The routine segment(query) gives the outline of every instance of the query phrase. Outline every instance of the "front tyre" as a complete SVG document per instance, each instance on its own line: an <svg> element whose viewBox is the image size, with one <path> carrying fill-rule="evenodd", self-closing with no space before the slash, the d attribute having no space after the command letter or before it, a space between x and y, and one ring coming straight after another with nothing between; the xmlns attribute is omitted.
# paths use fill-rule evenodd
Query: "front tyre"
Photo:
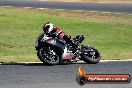
<svg viewBox="0 0 132 88"><path fill-rule="evenodd" d="M54 50L49 47L47 48L42 48L38 50L37 55L40 60L44 63L48 65L55 65L59 64L60 60L59 56L58 56Z"/></svg>
<svg viewBox="0 0 132 88"><path fill-rule="evenodd" d="M89 47L88 51L83 52L81 55L81 59L85 62L89 64L95 64L99 63L99 62L101 58L100 54L97 49L93 48L94 47Z"/></svg>

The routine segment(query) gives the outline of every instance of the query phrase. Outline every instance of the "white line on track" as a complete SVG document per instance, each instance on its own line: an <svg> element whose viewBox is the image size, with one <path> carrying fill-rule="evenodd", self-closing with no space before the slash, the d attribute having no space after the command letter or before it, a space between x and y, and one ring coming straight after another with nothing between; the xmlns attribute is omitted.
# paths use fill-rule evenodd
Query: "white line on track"
<svg viewBox="0 0 132 88"><path fill-rule="evenodd" d="M34 64L37 63L35 64L43 63L41 62L0 62L0 64ZM102 60L99 62L121 62L132 61L132 59L128 59L124 60ZM72 62L75 63L86 63L83 61L79 61L77 62Z"/></svg>

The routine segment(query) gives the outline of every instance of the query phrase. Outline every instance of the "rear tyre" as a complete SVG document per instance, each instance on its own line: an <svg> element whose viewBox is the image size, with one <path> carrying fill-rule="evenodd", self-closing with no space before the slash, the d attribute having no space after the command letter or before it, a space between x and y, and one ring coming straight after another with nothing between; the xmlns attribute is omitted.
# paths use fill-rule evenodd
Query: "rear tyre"
<svg viewBox="0 0 132 88"><path fill-rule="evenodd" d="M37 55L40 60L41 61L45 64L50 65L55 65L59 64L60 60L59 56L58 56L54 50L49 47L47 48L42 48L38 50Z"/></svg>
<svg viewBox="0 0 132 88"><path fill-rule="evenodd" d="M95 64L99 63L99 62L101 58L100 54L97 49L96 49L92 47L90 47L90 51L85 52L82 54L81 55L81 59L85 62L89 64Z"/></svg>

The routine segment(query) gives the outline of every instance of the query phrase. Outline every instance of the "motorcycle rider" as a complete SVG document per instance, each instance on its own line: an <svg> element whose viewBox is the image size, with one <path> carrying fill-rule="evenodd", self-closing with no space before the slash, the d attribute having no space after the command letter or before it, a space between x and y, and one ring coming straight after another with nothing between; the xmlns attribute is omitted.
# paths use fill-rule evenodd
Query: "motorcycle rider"
<svg viewBox="0 0 132 88"><path fill-rule="evenodd" d="M59 39L63 39L68 43L70 43L74 46L72 47L77 47L77 43L76 45L72 40L70 35L65 35L65 34L62 30L61 28L57 27L54 28L52 23L50 22L48 22L43 25L43 30L45 34L49 36L52 35L53 35L59 38Z"/></svg>
<svg viewBox="0 0 132 88"><path fill-rule="evenodd" d="M53 24L51 22L47 22L43 25L43 29L44 33L48 36L55 36L60 39L64 40L68 43L72 44L73 48L77 49L75 48L77 48L77 44L76 44L71 40L71 36L65 35L65 34L62 30L61 28L57 27L54 28ZM58 54L60 54L61 61L62 60L62 56L64 51L62 49L62 52Z"/></svg>

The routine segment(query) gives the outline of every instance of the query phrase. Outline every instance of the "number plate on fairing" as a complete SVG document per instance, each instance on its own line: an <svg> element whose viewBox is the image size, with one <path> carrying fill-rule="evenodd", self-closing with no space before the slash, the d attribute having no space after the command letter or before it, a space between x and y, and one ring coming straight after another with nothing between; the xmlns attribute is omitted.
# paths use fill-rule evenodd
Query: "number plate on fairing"
<svg viewBox="0 0 132 88"><path fill-rule="evenodd" d="M44 38L40 41L45 41L50 44L55 45L56 43L56 41L51 37L42 37Z"/></svg>

